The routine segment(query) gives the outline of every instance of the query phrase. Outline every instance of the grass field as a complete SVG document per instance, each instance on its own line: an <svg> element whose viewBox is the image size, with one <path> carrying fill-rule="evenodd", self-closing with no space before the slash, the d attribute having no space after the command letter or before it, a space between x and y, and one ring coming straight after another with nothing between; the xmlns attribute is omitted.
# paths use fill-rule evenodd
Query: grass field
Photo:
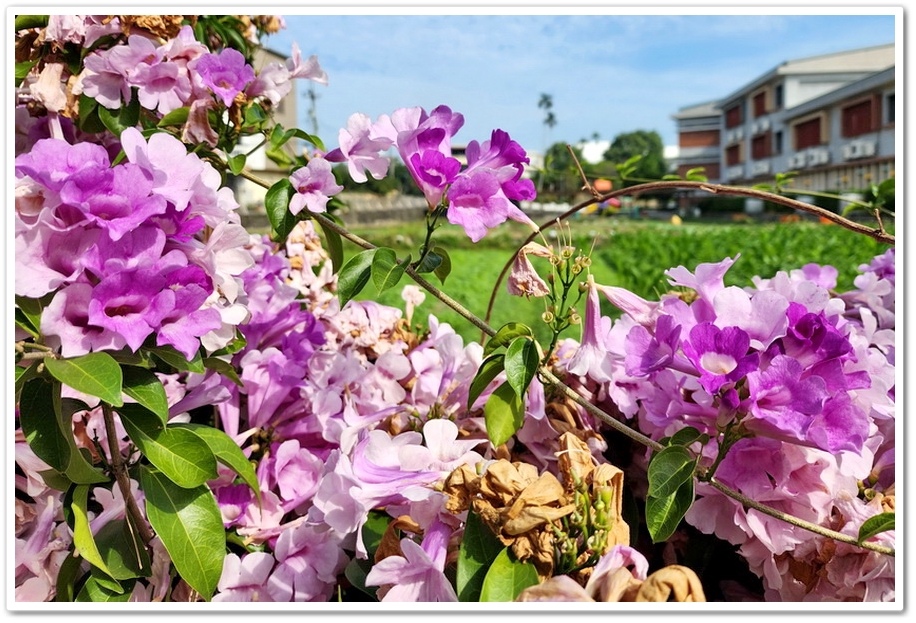
<svg viewBox="0 0 916 623"><path fill-rule="evenodd" d="M725 276L727 285L750 286L752 276L770 277L778 271L798 268L807 263L831 264L839 270L838 291L851 288L857 267L888 248L871 239L835 226L808 222L757 224L706 224L627 221L595 218L572 221L569 233L576 245L586 249L593 248L591 271L599 283L624 287L651 300L669 289L664 273L665 269L682 265L692 270L700 263L717 261L740 254L740 258ZM453 270L442 288L480 317L485 316L492 289L500 272L530 231L513 223L506 223L474 246L459 227L446 225L437 231L435 238L450 254ZM540 317L544 309L542 300L508 296L504 280L500 285L490 324L496 327L510 321L523 322L536 329L539 336L547 336ZM395 249L401 258L411 252L415 257L425 231L424 223L406 223L395 226L354 228L354 232L377 245ZM414 314L414 322L423 322L430 313L450 324L466 339L480 340L480 331L428 294L426 300ZM385 304L403 308L400 285L378 296L370 282L359 298L375 298ZM355 247L345 243L346 254L356 253ZM547 231L548 242L555 241L556 232ZM609 305L603 310L610 315L614 312Z"/></svg>

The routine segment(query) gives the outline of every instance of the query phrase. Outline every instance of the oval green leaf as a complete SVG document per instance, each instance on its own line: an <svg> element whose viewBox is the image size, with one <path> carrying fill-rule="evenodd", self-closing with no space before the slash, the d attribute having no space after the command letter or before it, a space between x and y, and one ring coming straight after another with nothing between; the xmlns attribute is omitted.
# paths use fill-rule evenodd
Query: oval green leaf
<svg viewBox="0 0 916 623"><path fill-rule="evenodd" d="M254 467L242 451L236 442L223 431L209 426L191 423L180 423L173 425L173 429L187 429L202 439L209 447L217 461L230 468L255 492L256 496L260 499L259 484Z"/></svg>
<svg viewBox="0 0 916 623"><path fill-rule="evenodd" d="M144 349L166 364L178 371L187 371L202 374L206 372L200 353L195 353L193 358L189 362L184 355L171 346L158 346L154 347L145 347Z"/></svg>
<svg viewBox="0 0 916 623"><path fill-rule="evenodd" d="M436 251L432 250L426 253L422 260L416 268L416 272L423 274L432 272L434 273L442 265L443 259Z"/></svg>
<svg viewBox="0 0 916 623"><path fill-rule="evenodd" d="M469 510L461 543L459 547L456 576L456 591L460 602L476 602L480 600L483 583L489 569L503 548L502 544L494 533L483 523L478 514L472 510Z"/></svg>
<svg viewBox="0 0 916 623"><path fill-rule="evenodd" d="M379 294L395 286L400 280L404 274L407 262L399 263L395 251L389 248L378 248L373 257L371 267L371 275Z"/></svg>
<svg viewBox="0 0 916 623"><path fill-rule="evenodd" d="M339 272L343 264L343 248L341 236L337 232L330 228L326 222L322 219L316 219L322 229L325 236L325 242L324 247L327 251L331 260L334 273Z"/></svg>
<svg viewBox="0 0 916 623"><path fill-rule="evenodd" d="M480 597L480 602L513 602L523 589L539 584L538 572L532 563L518 561L512 554L507 546L496 557L489 569L483 581Z"/></svg>
<svg viewBox="0 0 916 623"><path fill-rule="evenodd" d="M895 513L891 512L886 512L874 516L865 521L860 528L857 539L860 544L870 538L880 533L895 529Z"/></svg>
<svg viewBox="0 0 916 623"><path fill-rule="evenodd" d="M296 192L288 178L283 178L271 186L265 195L265 208L268 218L277 241L285 241L292 229L296 223L296 219L288 210L290 200Z"/></svg>
<svg viewBox="0 0 916 623"><path fill-rule="evenodd" d="M214 455L205 441L189 430L175 427L164 427L155 415L139 405L128 404L118 409L124 427L131 439L148 460L177 485L186 488L193 488L217 477L216 462Z"/></svg>
<svg viewBox="0 0 916 623"><path fill-rule="evenodd" d="M438 277L442 285L451 272L452 266L449 254L442 246L435 246L432 252L441 258L441 262L433 271L436 277Z"/></svg>
<svg viewBox="0 0 916 623"><path fill-rule="evenodd" d="M490 396L484 406L484 415L488 438L494 446L499 446L508 441L522 425L524 416L524 403L509 383L503 383L496 388Z"/></svg>
<svg viewBox="0 0 916 623"><path fill-rule="evenodd" d="M525 336L533 338L534 336L532 331L528 326L521 323L513 322L509 322L501 327L497 332L487 343L484 348L484 356L488 356L498 348L507 346L515 339L519 337Z"/></svg>
<svg viewBox="0 0 916 623"><path fill-rule="evenodd" d="M163 424L168 420L168 402L163 384L155 374L147 369L134 366L124 366L122 370L123 378L123 392L155 414L162 420Z"/></svg>
<svg viewBox="0 0 916 623"><path fill-rule="evenodd" d="M373 259L377 249L370 249L361 252L349 259L340 271L338 277L338 294L341 309L364 288L371 276Z"/></svg>
<svg viewBox="0 0 916 623"><path fill-rule="evenodd" d="M470 385L468 395L467 407L469 411L481 393L488 387L492 380L498 376L504 369L504 364L505 354L499 353L488 356L482 363Z"/></svg>
<svg viewBox="0 0 916 623"><path fill-rule="evenodd" d="M694 499L694 480L691 478L682 484L674 494L660 498L649 496L646 501L646 524L651 537L654 543L663 542L671 536L693 503Z"/></svg>
<svg viewBox="0 0 916 623"><path fill-rule="evenodd" d="M112 575L97 548L94 537L90 528L87 508L89 485L80 485L74 488L71 506L74 521L73 532L74 545L80 556L109 576Z"/></svg>
<svg viewBox="0 0 916 623"><path fill-rule="evenodd" d="M655 454L650 461L647 474L649 487L648 492L649 497L664 498L674 494L686 480L692 480L697 461L684 446L668 446Z"/></svg>
<svg viewBox="0 0 916 623"><path fill-rule="evenodd" d="M103 352L96 352L73 358L63 359L45 358L45 365L50 374L62 383L76 390L99 398L106 403L116 406L122 406L122 373L121 368L111 356Z"/></svg>
<svg viewBox="0 0 916 623"><path fill-rule="evenodd" d="M523 397L529 385L536 374L539 364L539 359L535 343L527 337L518 337L511 342L505 354L505 369L508 382L520 397Z"/></svg>
<svg viewBox="0 0 916 623"><path fill-rule="evenodd" d="M209 601L221 576L226 545L225 533L220 512L212 493L208 487L183 488L178 486L160 471L146 466L140 466L140 481L146 498L145 507L149 521L171 557L177 571L185 581L205 599Z"/></svg>

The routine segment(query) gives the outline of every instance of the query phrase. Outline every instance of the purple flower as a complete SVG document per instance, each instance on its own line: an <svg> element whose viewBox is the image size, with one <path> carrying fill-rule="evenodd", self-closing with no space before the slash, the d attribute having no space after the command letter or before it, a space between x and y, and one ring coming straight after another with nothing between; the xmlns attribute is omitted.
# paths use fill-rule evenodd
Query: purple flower
<svg viewBox="0 0 916 623"><path fill-rule="evenodd" d="M400 543L403 556L389 556L376 563L366 577L366 584L380 586L378 594L382 602L458 602L457 594L444 574L449 532L448 527L436 520L426 531L421 545L408 538L402 539Z"/></svg>
<svg viewBox="0 0 916 623"><path fill-rule="evenodd" d="M192 85L187 71L177 64L169 62L160 62L152 65L141 64L132 77L132 84L138 88L138 96L141 106L149 110L155 110L164 115L178 108L182 107L192 94Z"/></svg>
<svg viewBox="0 0 916 623"><path fill-rule="evenodd" d="M503 183L515 176L512 167L504 167L499 169L478 168L468 172L461 173L447 191L448 202L447 218L450 223L462 226L473 242L479 241L486 233L488 229L496 226L510 219L530 225L534 229L538 228L527 216L510 201L503 189Z"/></svg>
<svg viewBox="0 0 916 623"><path fill-rule="evenodd" d="M337 579L337 575L342 569L346 560L338 542L331 533L323 532L318 527L307 524L300 524L282 532L276 542L275 555L278 564L269 579L267 586L270 595L274 601L283 602L326 601L330 598Z"/></svg>
<svg viewBox="0 0 916 623"><path fill-rule="evenodd" d="M808 436L808 430L817 415L821 414L825 401L828 397L824 380L818 376L804 376L801 364L793 358L777 354L766 368L748 373L748 387L750 394L750 410L753 420L747 420L748 427L779 439L806 443Z"/></svg>
<svg viewBox="0 0 916 623"><path fill-rule="evenodd" d="M266 587L267 581L275 561L271 554L264 552L251 552L240 558L237 554L231 553L224 558L222 574L217 586L218 593L212 597L212 602L268 602L273 601Z"/></svg>
<svg viewBox="0 0 916 623"><path fill-rule="evenodd" d="M601 384L612 379L611 359L608 352L607 335L610 328L610 320L601 316L598 292L593 276L589 273L588 280L588 292L586 304L581 343L569 362L567 367L570 373L578 375L585 375Z"/></svg>
<svg viewBox="0 0 916 623"><path fill-rule="evenodd" d="M711 394L716 394L723 385L736 382L758 367L759 353L748 353L749 337L747 333L738 327L728 327L721 329L710 323L702 323L693 327L687 340L683 344L683 351L700 373L700 384Z"/></svg>
<svg viewBox="0 0 916 623"><path fill-rule="evenodd" d="M60 346L62 356L71 357L101 350L119 350L125 346L126 340L119 332L90 322L89 317L89 308L94 288L88 283L74 283L58 291L42 314L40 330L52 347Z"/></svg>
<svg viewBox="0 0 916 623"><path fill-rule="evenodd" d="M681 329L681 325L676 325L674 319L667 315L660 315L656 324L654 335L649 332L644 326L638 324L631 328L625 340L625 363L627 375L635 376L645 376L670 364L678 348Z"/></svg>
<svg viewBox="0 0 916 623"><path fill-rule="evenodd" d="M232 48L226 48L217 54L206 54L198 58L193 68L196 70L205 86L212 90L223 102L227 106L231 106L235 98L254 78L254 72L241 53Z"/></svg>
<svg viewBox="0 0 916 623"><path fill-rule="evenodd" d="M135 351L142 345L143 341L159 327L162 321L174 308L175 294L172 290L164 289L165 280L158 270L148 268L116 273L105 278L94 288L88 308L88 318L90 323L117 333L123 337L130 348Z"/></svg>
<svg viewBox="0 0 916 623"><path fill-rule="evenodd" d="M337 184L330 163L322 158L312 158L306 167L302 167L293 172L289 179L296 191L289 204L289 210L294 215L299 214L303 208L315 213L322 213L326 211L326 205L330 197L340 192L344 188Z"/></svg>
<svg viewBox="0 0 916 623"><path fill-rule="evenodd" d="M348 117L347 128L341 129L338 136L339 148L328 153L325 158L331 161L346 161L351 178L359 184L367 181L367 171L374 179L382 179L387 175L390 164L389 158L380 155L380 152L387 150L393 145L395 132L388 117L384 115L373 125L367 115L356 113Z"/></svg>

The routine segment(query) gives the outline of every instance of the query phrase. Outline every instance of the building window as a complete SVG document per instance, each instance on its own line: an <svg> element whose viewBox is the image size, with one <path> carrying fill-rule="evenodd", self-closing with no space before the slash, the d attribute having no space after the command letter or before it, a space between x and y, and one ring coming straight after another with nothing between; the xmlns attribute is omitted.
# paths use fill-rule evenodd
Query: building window
<svg viewBox="0 0 916 623"><path fill-rule="evenodd" d="M773 136L773 153L778 155L783 152L783 131L776 131Z"/></svg>
<svg viewBox="0 0 916 623"><path fill-rule="evenodd" d="M885 107L885 112L884 116L885 124L895 124L895 93L889 93L884 97Z"/></svg>
<svg viewBox="0 0 916 623"><path fill-rule="evenodd" d="M784 105L784 88L782 84L780 84L775 86L774 93L774 104L776 110L781 110Z"/></svg>
<svg viewBox="0 0 916 623"><path fill-rule="evenodd" d="M730 146L725 149L726 161L726 166L733 166L741 163L741 153L740 144Z"/></svg>
<svg viewBox="0 0 916 623"><path fill-rule="evenodd" d="M872 100L869 99L842 109L842 130L841 132L843 137L852 137L871 132L875 130L873 123L873 111Z"/></svg>
<svg viewBox="0 0 916 623"><path fill-rule="evenodd" d="M821 144L821 118L817 117L794 126L795 149L800 150L819 145Z"/></svg>
<svg viewBox="0 0 916 623"><path fill-rule="evenodd" d="M771 155L771 144L772 140L771 133L768 132L764 134L753 138L751 145L751 156L753 160L761 160L769 158Z"/></svg>
<svg viewBox="0 0 916 623"><path fill-rule="evenodd" d="M753 98L753 112L755 118L760 117L767 114L766 97L766 92L765 91L756 94Z"/></svg>
<svg viewBox="0 0 916 623"><path fill-rule="evenodd" d="M743 120L742 108L740 104L738 104L728 109L725 113L725 124L726 128L732 128L742 124Z"/></svg>

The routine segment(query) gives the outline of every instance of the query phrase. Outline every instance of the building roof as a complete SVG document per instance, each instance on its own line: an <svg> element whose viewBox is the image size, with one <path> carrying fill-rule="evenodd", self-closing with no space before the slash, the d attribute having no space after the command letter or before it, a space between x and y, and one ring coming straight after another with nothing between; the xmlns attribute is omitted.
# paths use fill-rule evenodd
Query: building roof
<svg viewBox="0 0 916 623"><path fill-rule="evenodd" d="M720 100L722 104L735 99L769 82L777 76L792 75L840 73L845 74L862 72L869 73L881 71L895 64L895 43L880 45L785 61Z"/></svg>
<svg viewBox="0 0 916 623"><path fill-rule="evenodd" d="M701 117L714 116L721 114L721 110L718 105L720 100L712 100L710 101L691 105L680 108L671 118L678 119L697 118Z"/></svg>
<svg viewBox="0 0 916 623"><path fill-rule="evenodd" d="M787 119L801 116L839 102L843 100L882 86L895 81L895 65L884 70L869 75L863 78L798 105L786 111L785 115Z"/></svg>

